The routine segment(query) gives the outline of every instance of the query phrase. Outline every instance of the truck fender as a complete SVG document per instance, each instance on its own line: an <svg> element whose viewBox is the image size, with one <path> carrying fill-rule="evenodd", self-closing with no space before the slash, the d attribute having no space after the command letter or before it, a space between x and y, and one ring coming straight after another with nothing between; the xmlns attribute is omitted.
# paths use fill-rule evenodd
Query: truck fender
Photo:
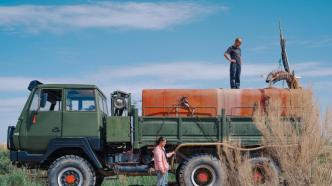
<svg viewBox="0 0 332 186"><path fill-rule="evenodd" d="M87 138L81 137L77 138L55 138L51 140L48 146L48 148L42 159L41 163L42 163L46 162L51 155L56 151L63 148L80 148L85 154L89 159L94 167L98 169L102 169L103 167L96 155L94 151L93 151Z"/></svg>

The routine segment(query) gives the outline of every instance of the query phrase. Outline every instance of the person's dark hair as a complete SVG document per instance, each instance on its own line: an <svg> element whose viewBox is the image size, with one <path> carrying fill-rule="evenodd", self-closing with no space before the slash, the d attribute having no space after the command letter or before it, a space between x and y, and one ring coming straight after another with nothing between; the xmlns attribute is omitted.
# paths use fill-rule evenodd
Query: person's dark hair
<svg viewBox="0 0 332 186"><path fill-rule="evenodd" d="M161 136L162 137L159 137L156 141L156 145L159 145L161 142L166 140L166 138Z"/></svg>

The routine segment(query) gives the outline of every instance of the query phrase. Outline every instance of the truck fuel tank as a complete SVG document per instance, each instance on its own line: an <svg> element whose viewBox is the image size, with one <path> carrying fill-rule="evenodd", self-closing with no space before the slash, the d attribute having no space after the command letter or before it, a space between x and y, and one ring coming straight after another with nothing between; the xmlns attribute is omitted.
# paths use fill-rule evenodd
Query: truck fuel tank
<svg viewBox="0 0 332 186"><path fill-rule="evenodd" d="M129 142L131 141L130 134L131 123L130 118L129 116L108 116L106 122L106 141L109 142Z"/></svg>

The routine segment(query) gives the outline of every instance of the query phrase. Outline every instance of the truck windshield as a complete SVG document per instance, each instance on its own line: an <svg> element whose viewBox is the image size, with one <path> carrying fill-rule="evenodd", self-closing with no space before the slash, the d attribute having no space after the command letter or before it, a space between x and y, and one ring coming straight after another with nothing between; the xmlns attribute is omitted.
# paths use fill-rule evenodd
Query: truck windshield
<svg viewBox="0 0 332 186"><path fill-rule="evenodd" d="M95 94L93 89L67 89L66 92L66 110L69 111L96 111Z"/></svg>

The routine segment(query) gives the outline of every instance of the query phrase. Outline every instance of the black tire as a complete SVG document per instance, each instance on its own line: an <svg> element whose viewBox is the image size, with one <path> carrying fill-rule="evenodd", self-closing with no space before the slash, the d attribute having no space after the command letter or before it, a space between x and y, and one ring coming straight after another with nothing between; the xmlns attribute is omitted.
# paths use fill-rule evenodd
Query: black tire
<svg viewBox="0 0 332 186"><path fill-rule="evenodd" d="M180 184L180 174L181 166L184 164L180 163L182 164L179 164L177 168L175 174L176 178L176 182L179 186Z"/></svg>
<svg viewBox="0 0 332 186"><path fill-rule="evenodd" d="M280 170L276 164L272 159L265 157L255 157L247 160L251 166L252 184L257 185L279 185L281 180L280 179ZM244 166L246 165L245 163Z"/></svg>
<svg viewBox="0 0 332 186"><path fill-rule="evenodd" d="M74 155L67 155L59 158L55 160L49 168L48 171L48 182L50 186L66 186L68 185L73 186L77 185L88 186L94 186L96 182L96 176L95 172L90 163L81 157Z"/></svg>
<svg viewBox="0 0 332 186"><path fill-rule="evenodd" d="M193 157L188 160L180 167L179 176L179 185L182 186L216 186L216 185L220 186L224 185L225 177L225 173L224 168L222 165L221 161L216 158L216 157L209 155L198 155Z"/></svg>
<svg viewBox="0 0 332 186"><path fill-rule="evenodd" d="M95 186L101 186L104 180L104 176L97 174L96 178L96 182Z"/></svg>

